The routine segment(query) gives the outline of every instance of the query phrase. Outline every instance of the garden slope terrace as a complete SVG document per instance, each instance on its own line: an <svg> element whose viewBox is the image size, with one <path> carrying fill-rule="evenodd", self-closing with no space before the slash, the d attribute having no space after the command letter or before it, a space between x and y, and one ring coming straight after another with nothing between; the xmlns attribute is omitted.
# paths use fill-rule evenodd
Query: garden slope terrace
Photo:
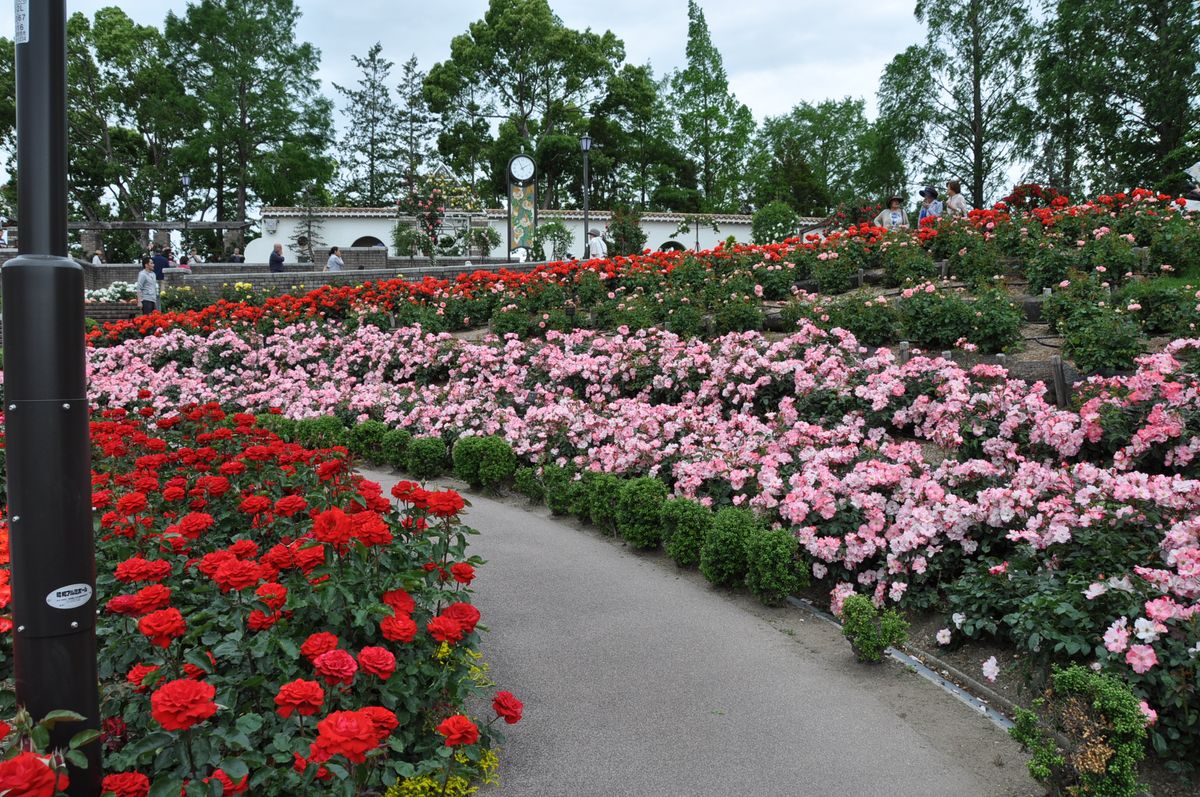
<svg viewBox="0 0 1200 797"><path fill-rule="evenodd" d="M474 495L468 521L481 532L472 549L487 560L488 578L476 584L479 607L502 631L484 639L482 651L493 676L523 694L526 716L501 756L499 797L637 795L702 797L752 792L758 795L980 797L1039 794L1027 777L1016 745L986 720L898 667L855 666L846 643L827 625L803 621L796 612L756 608L750 600L721 595L668 562L629 555L610 541L566 527L563 521ZM386 485L397 476L368 470L364 475Z"/></svg>

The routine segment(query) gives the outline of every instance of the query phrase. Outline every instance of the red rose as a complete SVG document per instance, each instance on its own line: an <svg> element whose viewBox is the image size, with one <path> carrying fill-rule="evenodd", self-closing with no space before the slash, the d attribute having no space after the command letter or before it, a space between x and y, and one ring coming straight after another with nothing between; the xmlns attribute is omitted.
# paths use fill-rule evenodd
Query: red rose
<svg viewBox="0 0 1200 797"><path fill-rule="evenodd" d="M233 543L226 549L237 558L244 560L253 559L258 556L258 546L253 540L243 539Z"/></svg>
<svg viewBox="0 0 1200 797"><path fill-rule="evenodd" d="M105 776L102 782L101 791L105 793L111 792L117 797L148 797L150 786L149 778L144 774L137 772L129 772L127 773L116 773Z"/></svg>
<svg viewBox="0 0 1200 797"><path fill-rule="evenodd" d="M138 625L139 631L149 638L152 644L165 648L171 644L172 640L183 635L186 631L186 624L179 610L174 608L169 608L151 613L141 618Z"/></svg>
<svg viewBox="0 0 1200 797"><path fill-rule="evenodd" d="M350 539L354 529L350 517L340 509L334 508L318 514L314 519L313 531L315 538L320 542L343 547Z"/></svg>
<svg viewBox="0 0 1200 797"><path fill-rule="evenodd" d="M260 586L256 591L256 596L273 611L279 611L287 601L288 589L281 584L273 582L269 582Z"/></svg>
<svg viewBox="0 0 1200 797"><path fill-rule="evenodd" d="M153 584L141 589L133 596L137 614L142 615L168 606L172 593L169 588L161 584Z"/></svg>
<svg viewBox="0 0 1200 797"><path fill-rule="evenodd" d="M0 719L0 741L7 737L11 730L11 726L6 722Z"/></svg>
<svg viewBox="0 0 1200 797"><path fill-rule="evenodd" d="M243 462L237 461L231 461L222 464L219 469L221 474L227 476L234 476L242 474L246 472L246 466Z"/></svg>
<svg viewBox="0 0 1200 797"><path fill-rule="evenodd" d="M319 632L310 635L300 647L300 652L311 662L318 656L337 648L339 641L337 636L328 632Z"/></svg>
<svg viewBox="0 0 1200 797"><path fill-rule="evenodd" d="M294 566L295 560L291 551L287 546L280 544L275 544L267 553L262 556L260 561L265 564L269 564L279 570L285 570Z"/></svg>
<svg viewBox="0 0 1200 797"><path fill-rule="evenodd" d="M415 609L415 602L411 596L403 589L397 589L386 592L382 597L382 602L393 609L397 613L412 615L411 614Z"/></svg>
<svg viewBox="0 0 1200 797"><path fill-rule="evenodd" d="M385 681L395 672L396 660L394 655L386 649L381 647L365 647L359 652L358 662L363 671L375 676Z"/></svg>
<svg viewBox="0 0 1200 797"><path fill-rule="evenodd" d="M168 682L159 687L151 696L151 716L167 731L186 730L216 714L217 707L213 700L216 691L213 686L203 681L183 679Z"/></svg>
<svg viewBox="0 0 1200 797"><path fill-rule="evenodd" d="M385 619L381 622L381 630L385 640L397 642L412 642L418 630L417 624L407 614L398 614Z"/></svg>
<svg viewBox="0 0 1200 797"><path fill-rule="evenodd" d="M61 779L43 758L31 752L23 752L14 758L0 763L0 793L8 797L53 797ZM66 776L61 776L62 781Z"/></svg>
<svg viewBox="0 0 1200 797"><path fill-rule="evenodd" d="M391 530L384 519L379 514L372 512L361 512L353 516L353 522L354 529L353 536L365 546L380 546L390 544L393 539Z"/></svg>
<svg viewBox="0 0 1200 797"><path fill-rule="evenodd" d="M205 554L198 563L197 568L200 572L210 578L214 578L220 567L230 562L238 561L236 557L232 552L223 549Z"/></svg>
<svg viewBox="0 0 1200 797"><path fill-rule="evenodd" d="M294 557L295 565L300 568L303 572L308 573L317 567L325 563L325 555L326 549L320 545L317 545L298 549L294 553Z"/></svg>
<svg viewBox="0 0 1200 797"><path fill-rule="evenodd" d="M418 483L409 481L400 481L391 488L391 495L399 500L407 503L409 498L416 492L424 492Z"/></svg>
<svg viewBox="0 0 1200 797"><path fill-rule="evenodd" d="M449 606L442 612L442 616L454 620L462 626L464 633L472 633L481 616L477 608L470 604L462 602L457 602Z"/></svg>
<svg viewBox="0 0 1200 797"><path fill-rule="evenodd" d="M183 488L179 486L170 486L163 490L163 499L168 502L173 503L182 500L186 494Z"/></svg>
<svg viewBox="0 0 1200 797"><path fill-rule="evenodd" d="M399 724L398 720L394 712L379 706L366 706L358 712L367 716L375 727L377 738L381 742L388 737Z"/></svg>
<svg viewBox="0 0 1200 797"><path fill-rule="evenodd" d="M125 679L136 687L136 691L140 693L146 691L146 686L143 685L145 678L158 670L158 666L137 664L131 668Z"/></svg>
<svg viewBox="0 0 1200 797"><path fill-rule="evenodd" d="M120 513L124 515L135 515L145 510L148 505L147 499L145 493L134 492L122 496L117 502L117 508Z"/></svg>
<svg viewBox="0 0 1200 797"><path fill-rule="evenodd" d="M277 706L277 712L281 717L288 718L294 712L302 716L310 716L315 714L321 709L326 694L318 682L299 679L281 686L274 700Z"/></svg>
<svg viewBox="0 0 1200 797"><path fill-rule="evenodd" d="M353 656L344 650L336 649L321 654L312 661L316 673L324 677L327 684L334 685L341 683L351 684L358 669L358 665Z"/></svg>
<svg viewBox="0 0 1200 797"><path fill-rule="evenodd" d="M437 726L437 733L446 737L445 746L452 746L469 745L478 742L479 734L477 726L467 717L463 715L452 715Z"/></svg>
<svg viewBox="0 0 1200 797"><path fill-rule="evenodd" d="M465 563L456 563L449 568L455 581L462 584L469 585L475 577L475 571L472 565Z"/></svg>
<svg viewBox="0 0 1200 797"><path fill-rule="evenodd" d="M318 734L310 749L310 760L314 762L323 762L335 755L341 755L352 763L363 763L367 752L379 746L378 732L375 725L369 716L357 711L339 711L331 714L317 724Z"/></svg>
<svg viewBox="0 0 1200 797"><path fill-rule="evenodd" d="M119 595L113 597L105 604L105 608L110 612L114 614L130 616L131 615L135 616L142 613L138 611L138 603L137 598L133 595Z"/></svg>
<svg viewBox="0 0 1200 797"><path fill-rule="evenodd" d="M239 505L239 510L246 514L255 515L267 512L272 508L273 504L270 498L265 496L252 495L244 498Z"/></svg>
<svg viewBox="0 0 1200 797"><path fill-rule="evenodd" d="M222 592L239 591L257 585L261 579L261 569L257 563L250 561L235 559L221 565L216 571L212 578Z"/></svg>
<svg viewBox="0 0 1200 797"><path fill-rule="evenodd" d="M211 779L205 779L206 785L211 780L215 780L222 784L223 788L222 795L228 795L239 794L245 792L248 786L249 774L245 775L236 785L229 776L222 770L218 768L214 772Z"/></svg>
<svg viewBox="0 0 1200 797"><path fill-rule="evenodd" d="M465 506L465 501L458 493L452 490L429 493L427 507L430 513L439 517L452 517L458 514Z"/></svg>
<svg viewBox="0 0 1200 797"><path fill-rule="evenodd" d="M247 625L250 630L257 632L269 629L281 619L283 615L279 612L268 614L258 609L253 609L247 617Z"/></svg>
<svg viewBox="0 0 1200 797"><path fill-rule="evenodd" d="M124 583L148 582L153 583L161 582L171 571L171 564L164 560L146 560L139 555L121 562L116 569L116 579Z"/></svg>
<svg viewBox="0 0 1200 797"><path fill-rule="evenodd" d="M514 724L521 720L523 713L523 703L508 691L502 691L497 693L492 704L497 716L503 718L507 724Z"/></svg>
<svg viewBox="0 0 1200 797"><path fill-rule="evenodd" d="M213 517L206 513L192 512L180 519L179 524L180 532L184 537L194 540L200 537L203 533L207 531L214 525L215 521Z"/></svg>
<svg viewBox="0 0 1200 797"><path fill-rule="evenodd" d="M275 503L274 510L276 514L282 517L291 517L304 510L308 507L307 501L302 496L290 495L280 499Z"/></svg>
<svg viewBox="0 0 1200 797"><path fill-rule="evenodd" d="M465 629L458 621L446 616L440 615L431 619L425 628L436 641L452 643L461 641L465 633Z"/></svg>

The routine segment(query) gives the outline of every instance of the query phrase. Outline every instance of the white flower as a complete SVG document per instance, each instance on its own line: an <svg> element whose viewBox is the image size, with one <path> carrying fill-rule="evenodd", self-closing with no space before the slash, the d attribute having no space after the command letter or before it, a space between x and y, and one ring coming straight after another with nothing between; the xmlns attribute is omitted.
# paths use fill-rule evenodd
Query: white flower
<svg viewBox="0 0 1200 797"><path fill-rule="evenodd" d="M954 624L956 629L961 629L962 625L966 619L965 615L961 613L954 613L951 618Z"/></svg>
<svg viewBox="0 0 1200 797"><path fill-rule="evenodd" d="M999 674L999 666L995 656L992 656L982 664L982 672L985 678L990 682L994 682Z"/></svg>
<svg viewBox="0 0 1200 797"><path fill-rule="evenodd" d="M1087 589L1083 591L1084 596L1090 601L1104 594L1108 591L1108 586L1102 583L1096 582L1090 585Z"/></svg>
<svg viewBox="0 0 1200 797"><path fill-rule="evenodd" d="M951 631L947 628L943 628L936 633L936 640L939 645L948 645L951 640Z"/></svg>
<svg viewBox="0 0 1200 797"><path fill-rule="evenodd" d="M1136 637L1144 643L1152 643L1157 640L1160 632L1165 631L1165 627L1161 624L1155 621L1145 618L1139 618L1134 623L1134 633Z"/></svg>

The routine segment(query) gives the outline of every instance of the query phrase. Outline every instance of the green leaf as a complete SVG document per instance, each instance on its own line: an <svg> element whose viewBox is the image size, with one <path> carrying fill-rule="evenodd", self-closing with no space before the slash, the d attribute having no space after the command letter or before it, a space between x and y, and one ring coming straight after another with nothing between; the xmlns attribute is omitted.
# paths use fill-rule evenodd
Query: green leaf
<svg viewBox="0 0 1200 797"><path fill-rule="evenodd" d="M70 749L63 755L68 762L81 769L87 769L88 765L88 761L85 755L77 749Z"/></svg>
<svg viewBox="0 0 1200 797"><path fill-rule="evenodd" d="M257 714L248 714L240 717L236 720L235 725L239 730L248 735L252 735L258 732L263 726L263 718Z"/></svg>
<svg viewBox="0 0 1200 797"><path fill-rule="evenodd" d="M56 723L61 721L72 722L80 722L85 720L85 717L77 713L66 710L56 710L48 713L38 724L51 729Z"/></svg>
<svg viewBox="0 0 1200 797"><path fill-rule="evenodd" d="M182 778L170 775L162 775L154 780L149 793L149 797L179 797L183 784Z"/></svg>
<svg viewBox="0 0 1200 797"><path fill-rule="evenodd" d="M74 735L69 743L69 749L75 750L94 741L100 737L100 731L93 729L87 729Z"/></svg>
<svg viewBox="0 0 1200 797"><path fill-rule="evenodd" d="M164 732L158 732L147 735L122 749L123 753L136 758L146 753L163 749L174 744L174 738L171 734Z"/></svg>
<svg viewBox="0 0 1200 797"><path fill-rule="evenodd" d="M237 757L232 759L226 759L221 762L220 768L234 781L239 781L249 773L249 768L245 762Z"/></svg>

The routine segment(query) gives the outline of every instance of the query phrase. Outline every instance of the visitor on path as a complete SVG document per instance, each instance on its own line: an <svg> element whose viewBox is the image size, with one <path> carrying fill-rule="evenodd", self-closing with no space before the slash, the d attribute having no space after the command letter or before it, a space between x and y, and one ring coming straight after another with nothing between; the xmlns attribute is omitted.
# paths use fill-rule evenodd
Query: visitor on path
<svg viewBox="0 0 1200 797"><path fill-rule="evenodd" d="M188 258L190 263L197 264L204 263L204 260L196 248L192 248L188 254Z"/></svg>
<svg viewBox="0 0 1200 797"><path fill-rule="evenodd" d="M343 270L345 265L343 260L340 256L340 248L335 246L330 249L328 261L324 270L328 272L339 272Z"/></svg>
<svg viewBox="0 0 1200 797"><path fill-rule="evenodd" d="M191 272L191 260L189 255L183 255L180 259L177 265L178 268L186 271Z"/></svg>
<svg viewBox="0 0 1200 797"><path fill-rule="evenodd" d="M156 279L160 282L165 279L164 270L170 266L168 259L163 253L156 250L151 258L154 266L153 268Z"/></svg>
<svg viewBox="0 0 1200 797"><path fill-rule="evenodd" d="M588 244L588 255L592 258L607 258L607 246L601 235L600 231L596 229L590 229L589 234L590 240Z"/></svg>
<svg viewBox="0 0 1200 797"><path fill-rule="evenodd" d="M284 257L282 244L275 242L269 261L269 269L271 273L280 273L284 272Z"/></svg>
<svg viewBox="0 0 1200 797"><path fill-rule="evenodd" d="M964 217L968 214L969 210L964 197L962 195L960 182L956 180L950 180L947 184L947 190L948 198L945 204L946 209L952 218L960 218Z"/></svg>
<svg viewBox="0 0 1200 797"><path fill-rule="evenodd" d="M235 247L232 254L229 259L229 263L240 264L245 263L245 258L240 247Z"/></svg>
<svg viewBox="0 0 1200 797"><path fill-rule="evenodd" d="M150 256L142 256L142 269L139 273L136 285L136 291L140 300L143 315L153 313L157 308L159 297L158 281L155 276L156 264Z"/></svg>
<svg viewBox="0 0 1200 797"><path fill-rule="evenodd" d="M905 229L909 227L907 215L902 209L902 199L898 196L892 196L887 201L885 209L878 214L873 222L875 226L884 227L890 230Z"/></svg>
<svg viewBox="0 0 1200 797"><path fill-rule="evenodd" d="M178 268L178 262L173 251L169 247L164 251L164 255L167 261L169 268Z"/></svg>
<svg viewBox="0 0 1200 797"><path fill-rule="evenodd" d="M101 265L104 263L103 254L102 250L97 249L93 254L91 261L92 265Z"/></svg>
<svg viewBox="0 0 1200 797"><path fill-rule="evenodd" d="M938 219L944 214L943 204L938 199L938 191L932 186L927 186L920 192L923 202L918 218L918 228L923 226L927 218Z"/></svg>

